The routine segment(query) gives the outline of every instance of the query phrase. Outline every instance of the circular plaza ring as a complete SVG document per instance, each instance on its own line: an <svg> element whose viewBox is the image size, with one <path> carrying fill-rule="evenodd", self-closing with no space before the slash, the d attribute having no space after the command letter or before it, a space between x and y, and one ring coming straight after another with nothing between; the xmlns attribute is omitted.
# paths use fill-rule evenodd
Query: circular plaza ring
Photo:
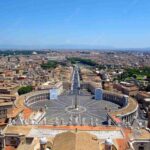
<svg viewBox="0 0 150 150"><path fill-rule="evenodd" d="M65 108L65 111L70 114L80 114L86 111L86 108L82 106L77 106L77 108L76 108L73 106L69 106Z"/></svg>

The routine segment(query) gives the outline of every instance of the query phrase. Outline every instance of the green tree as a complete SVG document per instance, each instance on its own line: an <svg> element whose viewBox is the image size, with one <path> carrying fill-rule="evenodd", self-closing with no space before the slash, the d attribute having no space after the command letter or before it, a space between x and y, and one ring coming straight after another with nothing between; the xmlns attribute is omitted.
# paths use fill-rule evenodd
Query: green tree
<svg viewBox="0 0 150 150"><path fill-rule="evenodd" d="M24 86L19 89L18 90L18 94L20 95L28 93L32 91L33 90L32 86Z"/></svg>
<svg viewBox="0 0 150 150"><path fill-rule="evenodd" d="M57 67L58 66L58 62L56 61L49 61L46 63L41 65L42 68L45 69L52 69Z"/></svg>
<svg viewBox="0 0 150 150"><path fill-rule="evenodd" d="M66 59L69 61L73 64L74 64L78 62L85 65L93 66L97 66L98 64L94 61L90 59L81 58L77 57L71 57Z"/></svg>

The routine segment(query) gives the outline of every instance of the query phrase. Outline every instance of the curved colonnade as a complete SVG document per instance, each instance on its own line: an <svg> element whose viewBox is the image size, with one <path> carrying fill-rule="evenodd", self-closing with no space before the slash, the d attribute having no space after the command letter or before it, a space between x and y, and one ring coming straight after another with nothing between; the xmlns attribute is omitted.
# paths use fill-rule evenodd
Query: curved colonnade
<svg viewBox="0 0 150 150"><path fill-rule="evenodd" d="M27 106L29 106L40 101L44 101L49 99L50 95L48 90L44 90L40 91L35 91L30 93L26 95L26 97L24 101L24 104Z"/></svg>
<svg viewBox="0 0 150 150"><path fill-rule="evenodd" d="M115 93L117 92L114 92L103 90L103 100L109 101L114 103L118 104L121 108L115 111L112 111L108 112L108 118L109 116L112 120L113 119L112 116L117 117L118 117L123 120L127 122L131 122L130 123L137 117L138 113L138 103L132 98L126 95ZM92 93L94 94L96 88L100 88L94 83L90 82L85 82L83 83L82 83L81 87L84 88L88 89Z"/></svg>
<svg viewBox="0 0 150 150"><path fill-rule="evenodd" d="M138 110L138 105L136 101L133 98L129 97L124 96L126 95L116 93L114 92L103 91L103 99L106 100L116 103L121 106L121 107L122 108L115 111L109 112L108 114L109 116L113 116L118 117L127 122L131 122L130 123L136 118L137 118Z"/></svg>

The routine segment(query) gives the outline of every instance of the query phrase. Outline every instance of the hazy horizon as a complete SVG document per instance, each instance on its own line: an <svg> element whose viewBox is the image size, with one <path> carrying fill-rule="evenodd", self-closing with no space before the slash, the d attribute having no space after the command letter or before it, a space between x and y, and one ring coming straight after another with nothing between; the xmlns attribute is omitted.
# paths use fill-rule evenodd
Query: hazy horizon
<svg viewBox="0 0 150 150"><path fill-rule="evenodd" d="M103 46L97 45L81 45L83 44L77 45L66 45L60 44L62 45L57 44L59 45L44 45L46 46L40 45L0 45L0 50L10 49L19 50L34 50L38 49L36 50L47 49L76 49L87 50L85 49L89 50L87 49L92 50L92 49L99 50L120 50L118 49L123 50L133 50L131 49L136 50L136 49L139 50L150 50L150 47L146 46L148 47L123 47L125 48L119 47L108 46L102 45Z"/></svg>

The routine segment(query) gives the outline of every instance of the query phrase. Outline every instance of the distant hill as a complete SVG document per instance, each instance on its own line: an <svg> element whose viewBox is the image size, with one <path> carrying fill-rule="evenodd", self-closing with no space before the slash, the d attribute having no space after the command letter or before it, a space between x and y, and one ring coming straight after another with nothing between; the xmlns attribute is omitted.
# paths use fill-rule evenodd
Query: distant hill
<svg viewBox="0 0 150 150"><path fill-rule="evenodd" d="M64 50L97 50L108 51L112 50L115 51L116 49L116 51L120 50L125 51L150 51L150 47L144 48L117 48L112 46L104 45L96 45L80 44L72 44L68 45L64 44L60 44L56 45L44 45L46 46L40 45L0 45L0 49L6 50L4 49L19 50L38 50L47 49Z"/></svg>

